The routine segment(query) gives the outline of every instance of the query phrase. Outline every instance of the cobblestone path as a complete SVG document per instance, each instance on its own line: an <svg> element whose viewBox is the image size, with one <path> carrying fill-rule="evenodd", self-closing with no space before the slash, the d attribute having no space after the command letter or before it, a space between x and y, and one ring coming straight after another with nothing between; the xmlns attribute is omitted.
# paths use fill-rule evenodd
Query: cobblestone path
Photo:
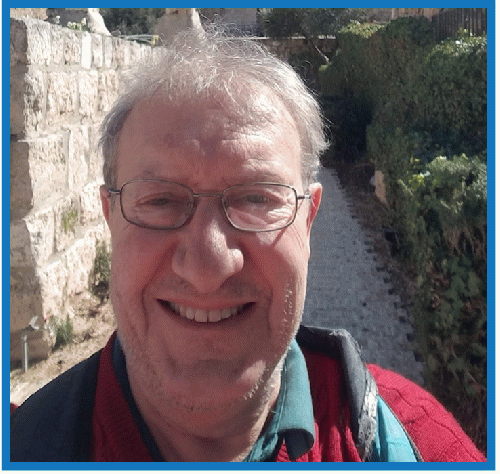
<svg viewBox="0 0 500 474"><path fill-rule="evenodd" d="M318 178L323 185L323 196L321 206L313 226L311 240L311 251L306 302L304 313L304 323L316 326L347 329L360 344L364 360L398 372L418 383L422 383L422 364L415 361L412 345L408 341L407 335L413 333L407 310L400 308L400 297L390 293L391 287L389 274L377 267L377 259L360 224L352 216L348 203L334 170L322 169Z"/></svg>

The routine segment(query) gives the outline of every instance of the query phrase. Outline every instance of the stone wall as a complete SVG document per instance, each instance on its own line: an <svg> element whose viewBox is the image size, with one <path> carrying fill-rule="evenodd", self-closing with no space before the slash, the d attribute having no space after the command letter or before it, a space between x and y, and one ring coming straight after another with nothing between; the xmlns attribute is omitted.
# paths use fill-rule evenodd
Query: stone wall
<svg viewBox="0 0 500 474"><path fill-rule="evenodd" d="M118 75L123 68L152 51L151 47L119 39L65 28L35 19L11 18L10 60L11 102L10 131L10 182L11 190L10 214L11 270L10 286L11 360L20 359L20 331L27 326L33 316L38 316L38 326L44 326L52 318L64 319L72 314L71 297L88 289L88 281L99 241L110 241L101 211L98 188L102 182L101 173L102 159L97 149L98 130L100 122L116 97L119 89ZM45 357L50 349L46 331L30 332L30 358Z"/></svg>

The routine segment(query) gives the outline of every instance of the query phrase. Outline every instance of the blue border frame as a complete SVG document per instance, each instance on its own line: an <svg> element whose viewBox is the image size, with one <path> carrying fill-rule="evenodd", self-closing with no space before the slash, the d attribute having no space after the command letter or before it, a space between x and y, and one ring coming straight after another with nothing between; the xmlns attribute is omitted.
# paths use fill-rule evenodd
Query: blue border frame
<svg viewBox="0 0 500 474"><path fill-rule="evenodd" d="M495 243L496 228L495 215L496 208L495 163L495 103L496 5L492 0L488 0L480 6L488 8L487 18L489 23L488 68L488 219L488 242L489 254L488 276L489 288L487 300L488 308L488 331L487 340L489 351L487 374L489 382L487 398L488 402L488 461L484 463L436 463L416 464L398 463L370 464L344 463L341 468L335 463L309 464L306 469L303 464L289 463L267 463L258 470L340 470L346 471L377 470L494 470L496 465L495 433L496 381L495 332L496 328L495 313L495 279L496 275L495 258L496 254ZM10 86L6 79L10 70L10 19L9 9L15 6L15 2L5 2L2 6L2 99L2 117L3 121L2 136L2 258L2 315L2 379L3 383L2 398L2 469L9 470L124 470L165 470L165 463L151 463L146 466L141 463L12 463L8 460L10 448L9 435L9 417L10 387L8 383L10 368L10 317L10 298L5 297L11 292L7 284L10 279L10 161L10 135L7 128L10 121ZM170 463L168 469L181 471L218 470L255 470L252 466L246 463ZM441 2L440 7L459 8L469 8L467 2L447 1ZM265 2L272 7L299 7L298 2L287 3L279 2ZM355 7L373 7L374 1L357 1ZM111 1L104 4L120 6L132 6L133 2L121 2ZM39 0L24 3L25 8L39 6ZM253 7L254 3L242 1L238 8ZM234 2L217 2L218 7L231 7ZM312 2L308 7L324 7L326 2ZM165 3L149 2L151 7L165 7ZM207 7L207 2L195 2L194 7ZM67 6L67 2L62 3L54 2L50 7ZM376 5L381 8L385 2Z"/></svg>

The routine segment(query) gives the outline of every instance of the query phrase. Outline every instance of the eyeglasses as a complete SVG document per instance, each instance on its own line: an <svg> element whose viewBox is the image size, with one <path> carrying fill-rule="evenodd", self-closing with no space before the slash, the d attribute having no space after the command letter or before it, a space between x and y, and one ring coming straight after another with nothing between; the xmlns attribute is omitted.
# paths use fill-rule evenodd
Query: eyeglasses
<svg viewBox="0 0 500 474"><path fill-rule="evenodd" d="M221 193L195 193L188 187L178 183L156 180L133 180L125 183L120 189L107 188L110 194L119 195L122 214L128 222L141 227L160 230L172 230L180 228L190 220L196 208L198 198L203 197L220 198L226 217L233 227L240 230L252 232L263 232L283 229L291 224L295 219L299 200L309 199L310 195L299 196L294 188L288 185L273 183L264 183L240 184L229 187Z"/></svg>

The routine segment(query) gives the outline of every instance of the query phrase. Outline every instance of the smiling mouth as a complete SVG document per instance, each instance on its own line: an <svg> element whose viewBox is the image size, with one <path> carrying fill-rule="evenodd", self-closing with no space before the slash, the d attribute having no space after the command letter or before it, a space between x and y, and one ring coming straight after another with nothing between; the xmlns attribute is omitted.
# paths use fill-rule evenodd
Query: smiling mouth
<svg viewBox="0 0 500 474"><path fill-rule="evenodd" d="M200 323L216 323L236 316L253 303L248 303L236 306L220 309L203 309L190 307L175 303L161 300L161 304L177 315L183 318Z"/></svg>

